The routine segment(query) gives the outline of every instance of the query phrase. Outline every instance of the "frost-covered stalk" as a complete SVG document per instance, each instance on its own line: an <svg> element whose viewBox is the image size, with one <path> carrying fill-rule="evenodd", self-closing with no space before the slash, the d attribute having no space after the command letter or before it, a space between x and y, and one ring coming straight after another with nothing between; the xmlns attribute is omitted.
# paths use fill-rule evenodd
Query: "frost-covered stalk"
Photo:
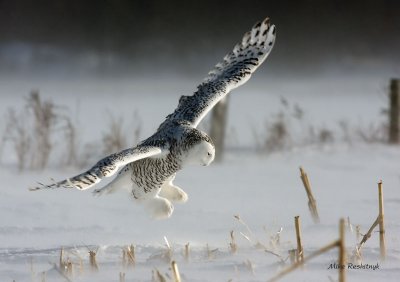
<svg viewBox="0 0 400 282"><path fill-rule="evenodd" d="M386 252L385 235L384 215L383 195L382 185L382 181L381 180L378 184L378 188L379 206L379 217L378 215L379 221L379 226L380 246L380 254L381 260L385 260L386 256Z"/></svg>

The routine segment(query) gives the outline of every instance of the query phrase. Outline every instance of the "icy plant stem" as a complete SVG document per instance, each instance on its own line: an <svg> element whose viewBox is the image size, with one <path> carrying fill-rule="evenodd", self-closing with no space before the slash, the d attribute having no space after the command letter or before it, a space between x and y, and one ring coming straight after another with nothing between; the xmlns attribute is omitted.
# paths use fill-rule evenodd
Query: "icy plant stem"
<svg viewBox="0 0 400 282"><path fill-rule="evenodd" d="M384 216L384 210L383 197L382 182L381 180L378 184L379 204L379 217L378 215L379 222L379 226L380 246L380 254L381 260L385 260L386 256L386 252L385 235Z"/></svg>

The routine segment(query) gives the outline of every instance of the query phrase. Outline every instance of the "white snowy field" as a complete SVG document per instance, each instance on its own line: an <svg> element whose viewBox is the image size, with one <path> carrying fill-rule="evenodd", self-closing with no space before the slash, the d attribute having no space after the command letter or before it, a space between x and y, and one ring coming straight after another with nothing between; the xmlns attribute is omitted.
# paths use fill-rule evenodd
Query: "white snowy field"
<svg viewBox="0 0 400 282"><path fill-rule="evenodd" d="M175 182L189 194L189 201L183 205L176 205L172 218L162 221L153 221L123 193L98 198L92 197L90 191L60 190L29 192L28 187L34 186L36 181L47 182L51 179L63 179L80 172L83 168L63 167L61 140L57 139L49 167L42 171L30 171L18 172L13 147L7 143L2 152L0 199L0 281L41 281L45 271L46 281L66 281L52 266L58 264L60 247L64 247L71 260L78 263L77 252L83 258L84 268L82 274L75 264L72 281L118 281L120 272L126 272L126 281L151 281L152 270L157 269L162 273L171 273L168 262L159 257L166 251L164 235L172 246L172 259L177 261L184 281L265 281L290 264L254 246L257 241L286 259L289 249L295 248L294 216L301 216L305 256L336 239L338 235L338 222L341 217L349 217L354 229L346 231L346 247L350 256L356 244L355 226L359 224L364 234L378 216L377 181L383 180L385 202L387 261L379 261L379 235L375 231L363 248L363 264L379 264L378 270L348 270L348 281L397 281L400 274L400 193L400 147L374 143L365 143L356 138L350 142L344 141L338 123L344 120L351 128L368 128L369 124L379 125L384 117L379 113L387 105L384 96L386 80L362 78L355 82L349 79L329 80L297 80L287 83L277 80L263 80L258 76L232 94L229 109L228 150L222 163L215 163L208 167L189 167L178 174ZM148 136L177 104L180 95L191 93L196 83L192 81L176 80L171 84L167 78L153 81L101 81L69 83L65 82L25 82L7 81L0 84L0 114L5 114L7 108L23 109L24 99L32 88L39 88L43 99L52 99L55 104L65 106L67 112L77 124L82 155L83 144L100 140L110 113L124 120L124 129L127 133L136 109L142 124L141 138ZM305 113L301 122L290 119L293 132L291 138L293 145L286 150L266 154L255 150L254 129L263 137L266 121L282 110L281 97L289 101L290 105L298 104ZM281 281L324 281L337 280L337 270L327 269L338 257L335 249L311 261L304 268L288 275ZM308 210L306 195L299 176L300 164L308 172L321 220L320 224L313 224ZM308 124L318 128L327 128L333 132L336 140L323 144L306 144ZM136 268L122 268L122 248L131 244L136 246ZM88 249L97 249L98 273L92 273L89 266ZM234 231L238 249L235 254L230 254L230 230ZM271 239L281 227L280 245L270 246ZM183 250L186 243L190 243L190 257L187 263L184 258ZM250 231L233 216L238 215L248 226ZM212 252L210 258L206 248L207 244ZM240 232L249 237L250 243ZM101 156L93 156L93 161Z"/></svg>

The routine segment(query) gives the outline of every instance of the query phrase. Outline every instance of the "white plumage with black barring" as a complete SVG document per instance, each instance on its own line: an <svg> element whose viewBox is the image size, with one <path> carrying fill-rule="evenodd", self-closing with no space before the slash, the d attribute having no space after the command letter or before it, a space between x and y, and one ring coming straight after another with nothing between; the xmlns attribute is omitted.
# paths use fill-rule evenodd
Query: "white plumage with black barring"
<svg viewBox="0 0 400 282"><path fill-rule="evenodd" d="M180 188L173 184L176 173L183 168L191 164L207 166L214 160L215 148L211 138L205 133L196 128L205 115L222 99L232 90L245 83L256 69L264 62L274 45L276 32L275 26L267 18L263 21L258 23L248 32L243 37L242 41L235 45L234 49L224 57L223 61L219 63L212 69L193 95L180 97L178 106L173 113L167 116L165 120L154 134L134 147L108 156L99 161L89 170L74 177L48 185L41 185L30 190L35 190L59 188L76 188L83 191L98 184L104 178L118 174L111 182L104 187L94 190L95 195L107 194L122 189L127 190L133 199L143 204L145 208L153 218L167 218L171 216L174 202L186 202L188 198L187 194Z"/></svg>

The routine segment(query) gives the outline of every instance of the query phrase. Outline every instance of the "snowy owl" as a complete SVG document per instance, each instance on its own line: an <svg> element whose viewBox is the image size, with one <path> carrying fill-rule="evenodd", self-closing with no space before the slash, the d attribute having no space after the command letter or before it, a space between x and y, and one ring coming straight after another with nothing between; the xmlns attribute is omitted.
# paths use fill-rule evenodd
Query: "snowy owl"
<svg viewBox="0 0 400 282"><path fill-rule="evenodd" d="M112 193L120 189L126 189L134 200L142 204L152 217L158 219L170 217L174 209L172 202L186 202L188 198L187 194L180 188L172 184L177 172L186 166L192 164L207 166L214 160L215 148L210 137L205 133L196 128L205 115L222 99L232 90L245 83L256 69L262 64L274 46L276 30L267 17L264 21L256 23L250 31L244 34L243 39L209 73L192 96L181 96L177 107L173 113L167 116L165 120L154 134L134 147L115 153L100 160L89 170L74 177L48 185L43 185L30 189L34 190L60 188L75 188L83 190L93 187L106 177L110 177L118 173L114 179L104 187L94 190L95 195Z"/></svg>

